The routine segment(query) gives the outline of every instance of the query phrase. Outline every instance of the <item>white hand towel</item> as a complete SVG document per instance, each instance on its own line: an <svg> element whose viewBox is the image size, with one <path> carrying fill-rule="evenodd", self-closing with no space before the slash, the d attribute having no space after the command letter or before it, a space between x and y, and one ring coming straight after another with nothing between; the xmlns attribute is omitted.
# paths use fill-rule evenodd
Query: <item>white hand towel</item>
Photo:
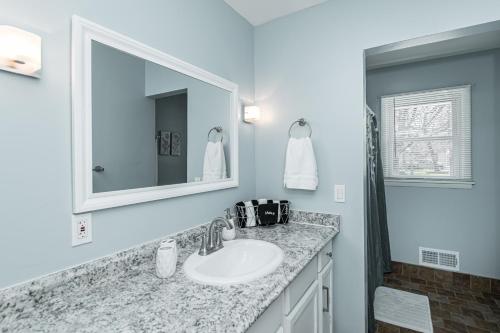
<svg viewBox="0 0 500 333"><path fill-rule="evenodd" d="M223 143L219 141L217 142L213 142L209 141L207 144L204 157L203 174L203 181L207 181L218 180L227 178L226 167L226 163L223 145Z"/></svg>
<svg viewBox="0 0 500 333"><path fill-rule="evenodd" d="M287 146L285 167L284 180L284 187L291 189L316 190L318 185L317 165L311 139L308 137L303 138L290 138Z"/></svg>
<svg viewBox="0 0 500 333"><path fill-rule="evenodd" d="M244 202L246 210L246 219L247 217L246 226L248 227L252 227L256 226L256 220L255 209L254 205L252 201L247 201L245 202Z"/></svg>
<svg viewBox="0 0 500 333"><path fill-rule="evenodd" d="M278 224L281 219L281 209L280 200L273 200L273 203L278 204L278 208L277 223L278 221Z"/></svg>
<svg viewBox="0 0 500 333"><path fill-rule="evenodd" d="M257 200L259 205L262 204L267 204L268 200L269 199L260 198L262 199L259 199Z"/></svg>

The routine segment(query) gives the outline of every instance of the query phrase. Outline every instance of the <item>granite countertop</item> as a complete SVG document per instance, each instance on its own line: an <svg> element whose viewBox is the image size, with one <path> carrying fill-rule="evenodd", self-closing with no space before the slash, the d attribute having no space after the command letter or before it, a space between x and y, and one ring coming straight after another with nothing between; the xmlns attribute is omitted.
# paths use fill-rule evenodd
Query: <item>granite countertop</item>
<svg viewBox="0 0 500 333"><path fill-rule="evenodd" d="M116 254L107 258L66 271L57 273L36 281L0 292L0 332L199 332L244 332L284 290L289 284L326 243L338 233L338 222L331 227L292 222L286 225L280 225L270 228L258 228L238 229L237 238L249 238L265 240L278 245L284 252L284 262L272 273L249 283L223 287L202 285L188 279L181 267L189 255L198 250L200 235L207 226L201 226L176 235L179 253L176 273L170 278L160 279L155 276L154 251L159 241L152 242L142 246ZM325 224L323 220L318 218L319 224Z"/></svg>

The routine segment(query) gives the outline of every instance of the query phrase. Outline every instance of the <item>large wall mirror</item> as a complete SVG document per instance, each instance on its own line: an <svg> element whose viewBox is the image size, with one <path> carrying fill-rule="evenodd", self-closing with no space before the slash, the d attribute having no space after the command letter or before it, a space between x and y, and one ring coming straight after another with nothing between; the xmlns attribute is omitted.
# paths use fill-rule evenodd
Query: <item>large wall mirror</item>
<svg viewBox="0 0 500 333"><path fill-rule="evenodd" d="M236 84L96 24L75 16L72 22L72 77L74 212L77 213L221 189L238 186L237 118L239 106L238 89Z"/></svg>

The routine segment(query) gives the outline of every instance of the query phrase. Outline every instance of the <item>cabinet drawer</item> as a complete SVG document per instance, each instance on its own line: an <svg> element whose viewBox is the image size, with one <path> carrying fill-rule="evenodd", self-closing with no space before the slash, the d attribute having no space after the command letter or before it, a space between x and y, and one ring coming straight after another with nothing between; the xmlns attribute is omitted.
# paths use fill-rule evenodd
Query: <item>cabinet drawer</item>
<svg viewBox="0 0 500 333"><path fill-rule="evenodd" d="M264 312L252 325L245 333L275 333L282 332L282 322L283 296L283 292Z"/></svg>
<svg viewBox="0 0 500 333"><path fill-rule="evenodd" d="M289 314L293 309L297 303L305 293L308 289L317 279L317 273L318 261L316 256L299 274L285 290L284 307L284 313Z"/></svg>
<svg viewBox="0 0 500 333"><path fill-rule="evenodd" d="M317 272L321 272L324 267L329 263L332 261L333 251L332 243L333 242L329 241L318 254L318 267Z"/></svg>

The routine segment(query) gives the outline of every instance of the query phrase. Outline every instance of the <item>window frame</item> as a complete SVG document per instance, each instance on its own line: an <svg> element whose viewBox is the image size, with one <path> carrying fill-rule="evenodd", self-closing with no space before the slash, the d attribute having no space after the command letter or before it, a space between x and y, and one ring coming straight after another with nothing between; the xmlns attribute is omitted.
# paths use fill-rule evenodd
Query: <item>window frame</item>
<svg viewBox="0 0 500 333"><path fill-rule="evenodd" d="M471 144L472 136L471 132L472 128L471 115L471 85L462 85L433 89L407 92L381 96L380 100L381 130L381 142L382 158L384 166L385 185L392 186L431 187L456 188L461 188L470 189L475 184L472 178L472 148ZM420 98L425 99L424 94L428 94L430 99L420 104L427 104L450 101L453 103L459 101L461 105L457 108L452 106L452 133L451 137L453 155L452 174L458 175L458 178L448 177L419 177L395 176L393 172L394 164L394 151L396 142L395 137L395 115L397 107L395 104L396 99L404 97L409 98L413 95L416 99ZM446 98L446 94L450 95L459 94L458 98L453 99L450 97ZM392 109L383 104L392 101L393 105ZM441 92L443 96L435 95ZM391 169L388 169L388 165L392 165ZM457 128L460 134L456 134ZM418 137L415 141L421 140ZM412 105L410 101L407 105Z"/></svg>

